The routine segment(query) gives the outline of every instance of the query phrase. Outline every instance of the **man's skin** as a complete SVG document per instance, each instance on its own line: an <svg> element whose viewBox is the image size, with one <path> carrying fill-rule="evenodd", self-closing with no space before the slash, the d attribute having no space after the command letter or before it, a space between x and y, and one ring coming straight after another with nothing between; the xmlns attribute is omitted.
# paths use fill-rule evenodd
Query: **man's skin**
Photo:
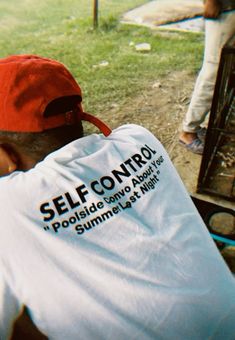
<svg viewBox="0 0 235 340"><path fill-rule="evenodd" d="M203 16L208 19L214 19L218 18L219 15L221 10L221 6L219 0L206 0L204 3L204 11ZM180 134L179 139L185 143L188 144L192 143L194 140L198 138L197 135L197 133L189 132L182 131Z"/></svg>
<svg viewBox="0 0 235 340"><path fill-rule="evenodd" d="M18 147L16 145L0 141L0 176L3 176L8 175L17 170L25 171L31 169L36 163L36 161L32 158L27 155Z"/></svg>

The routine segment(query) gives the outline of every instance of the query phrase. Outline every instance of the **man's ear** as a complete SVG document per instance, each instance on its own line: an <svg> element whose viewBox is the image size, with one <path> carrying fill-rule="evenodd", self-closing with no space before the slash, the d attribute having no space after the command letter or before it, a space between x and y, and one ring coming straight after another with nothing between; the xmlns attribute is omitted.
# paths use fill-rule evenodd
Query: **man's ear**
<svg viewBox="0 0 235 340"><path fill-rule="evenodd" d="M8 175L9 174L13 172L17 169L17 163L16 158L12 152L2 144L0 144L0 176Z"/></svg>

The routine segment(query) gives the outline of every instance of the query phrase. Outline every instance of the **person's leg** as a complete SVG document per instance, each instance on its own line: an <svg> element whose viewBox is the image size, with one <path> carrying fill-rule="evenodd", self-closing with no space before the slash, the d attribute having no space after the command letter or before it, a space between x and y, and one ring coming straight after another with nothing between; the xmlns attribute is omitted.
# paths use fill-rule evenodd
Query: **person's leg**
<svg viewBox="0 0 235 340"><path fill-rule="evenodd" d="M203 64L195 85L194 90L189 107L183 122L183 130L180 135L180 140L187 144L189 144L197 140L196 142L198 149L203 150L203 142L199 142L197 133L200 129L200 124L204 121L206 116L210 109L214 90L221 50L223 46L232 35L235 34L235 11L227 13L223 13L219 19L213 20L207 19L205 25L205 43Z"/></svg>

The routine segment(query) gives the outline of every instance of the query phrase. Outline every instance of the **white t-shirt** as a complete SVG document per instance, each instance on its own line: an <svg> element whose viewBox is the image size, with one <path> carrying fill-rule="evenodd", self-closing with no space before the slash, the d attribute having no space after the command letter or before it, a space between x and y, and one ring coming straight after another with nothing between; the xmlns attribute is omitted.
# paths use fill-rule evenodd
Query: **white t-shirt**
<svg viewBox="0 0 235 340"><path fill-rule="evenodd" d="M181 339L234 339L235 329L235 280L224 262L160 142L144 128L134 125L126 125L117 129L108 137L95 134L75 141L48 156L34 168L26 172L17 172L0 179L0 338L4 340L8 338L14 320L23 304L28 306L32 318L37 327L51 339L59 340L124 339Z"/></svg>

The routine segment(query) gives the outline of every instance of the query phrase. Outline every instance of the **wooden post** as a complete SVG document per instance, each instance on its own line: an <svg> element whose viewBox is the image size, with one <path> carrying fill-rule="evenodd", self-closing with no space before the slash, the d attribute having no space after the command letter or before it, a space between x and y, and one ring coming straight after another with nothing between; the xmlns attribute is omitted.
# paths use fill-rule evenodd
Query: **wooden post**
<svg viewBox="0 0 235 340"><path fill-rule="evenodd" d="M98 0L94 0L94 4L93 19L93 26L95 30L98 26Z"/></svg>

